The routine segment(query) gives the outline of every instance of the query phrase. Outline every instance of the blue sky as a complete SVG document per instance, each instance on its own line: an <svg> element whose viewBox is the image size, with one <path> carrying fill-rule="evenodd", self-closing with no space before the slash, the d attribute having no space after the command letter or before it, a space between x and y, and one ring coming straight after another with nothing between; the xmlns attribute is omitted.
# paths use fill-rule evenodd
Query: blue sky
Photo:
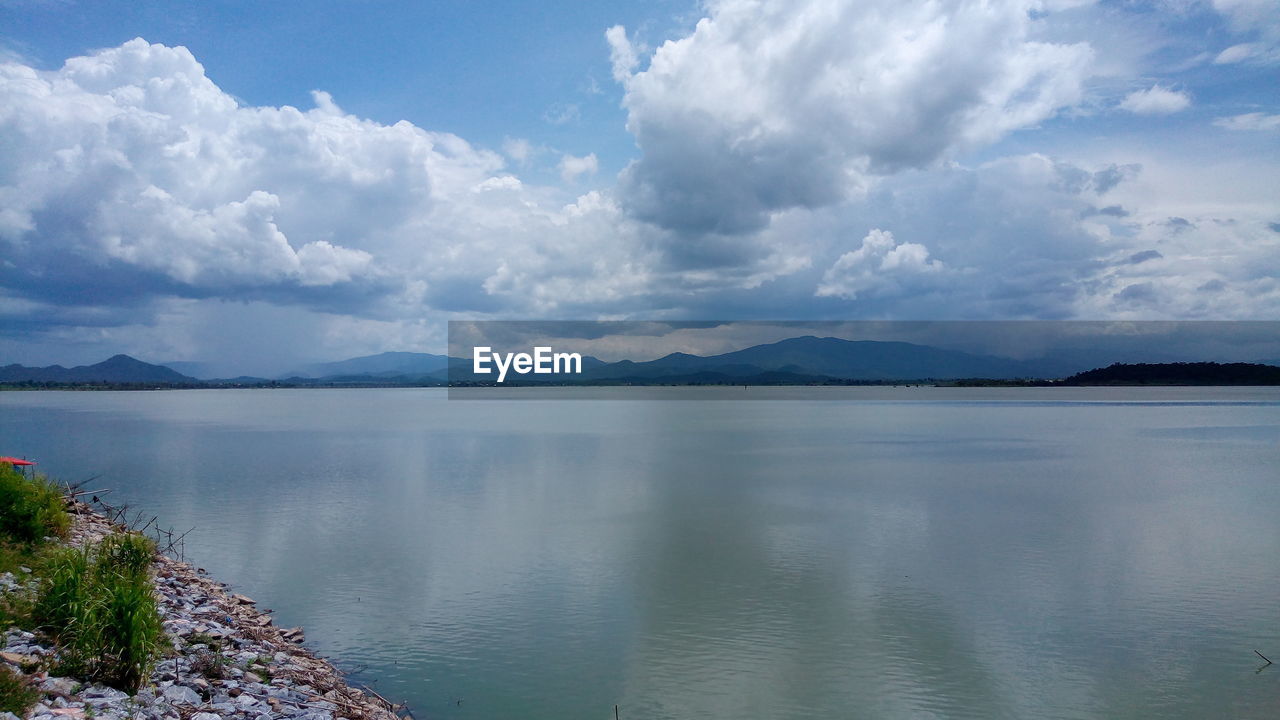
<svg viewBox="0 0 1280 720"><path fill-rule="evenodd" d="M139 3L9 0L0 6L0 362L81 363L122 351L150 360L201 360L231 371L255 372L385 350L441 351L449 319L1278 319L1280 296L1280 5L1270 0L1011 0L904 3L886 0L540 3L493 2Z"/></svg>

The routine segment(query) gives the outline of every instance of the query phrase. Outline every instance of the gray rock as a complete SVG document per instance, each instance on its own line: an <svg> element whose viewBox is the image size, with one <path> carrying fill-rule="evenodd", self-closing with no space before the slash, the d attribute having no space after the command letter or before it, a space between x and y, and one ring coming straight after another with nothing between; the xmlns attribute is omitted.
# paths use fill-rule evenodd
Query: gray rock
<svg viewBox="0 0 1280 720"><path fill-rule="evenodd" d="M199 712L191 716L190 720L222 720L217 714L205 712Z"/></svg>
<svg viewBox="0 0 1280 720"><path fill-rule="evenodd" d="M127 693L109 687L98 685L91 685L80 692L85 701L98 700L110 702L125 700L129 697Z"/></svg>
<svg viewBox="0 0 1280 720"><path fill-rule="evenodd" d="M10 712L4 712L0 714L0 720L22 720L18 716Z"/></svg>
<svg viewBox="0 0 1280 720"><path fill-rule="evenodd" d="M243 678L247 683L260 684L262 681L262 677L255 673L251 671L246 671L243 676Z"/></svg>
<svg viewBox="0 0 1280 720"><path fill-rule="evenodd" d="M73 694L78 690L80 683L70 678L56 677L49 677L40 683L39 688L47 692L67 694Z"/></svg>
<svg viewBox="0 0 1280 720"><path fill-rule="evenodd" d="M176 705L200 705L202 701L198 693L188 687L174 685L164 689L163 693L166 700Z"/></svg>

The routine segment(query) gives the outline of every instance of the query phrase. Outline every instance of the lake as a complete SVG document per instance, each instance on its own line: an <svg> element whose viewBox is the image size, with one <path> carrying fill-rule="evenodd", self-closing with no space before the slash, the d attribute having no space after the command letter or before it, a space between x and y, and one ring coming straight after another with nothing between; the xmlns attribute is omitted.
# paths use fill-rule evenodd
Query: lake
<svg viewBox="0 0 1280 720"><path fill-rule="evenodd" d="M88 484L189 534L187 558L275 611L278 625L306 627L307 643L392 699L408 700L419 718L536 719L620 718L1268 718L1280 716L1280 664L1264 668L1254 649L1280 659L1280 388L980 388L648 389L660 399L629 400L627 387L498 391L487 403L452 400L432 389L0 393L0 454L26 455L55 478Z"/></svg>

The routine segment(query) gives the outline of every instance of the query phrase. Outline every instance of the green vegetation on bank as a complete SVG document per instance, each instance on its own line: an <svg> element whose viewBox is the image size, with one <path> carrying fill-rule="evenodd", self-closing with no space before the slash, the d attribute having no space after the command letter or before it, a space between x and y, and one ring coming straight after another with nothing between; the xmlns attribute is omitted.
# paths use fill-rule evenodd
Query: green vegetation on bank
<svg viewBox="0 0 1280 720"><path fill-rule="evenodd" d="M27 684L23 676L6 666L0 664L0 712L8 712L22 717L29 708L35 703L39 696L39 691Z"/></svg>
<svg viewBox="0 0 1280 720"><path fill-rule="evenodd" d="M140 533L112 533L97 544L77 548L63 543L72 522L62 492L42 477L28 478L7 464L0 463L0 572L12 572L28 590L6 593L0 600L0 620L6 625L35 630L54 642L57 650L54 672L135 692L158 659L164 635L150 572L156 545ZM0 709L8 709L22 698L21 683L15 684L0 676Z"/></svg>
<svg viewBox="0 0 1280 720"><path fill-rule="evenodd" d="M0 463L0 534L6 540L31 544L47 536L65 537L70 525L70 517L66 511L63 493L58 488L41 477L28 478L7 463Z"/></svg>
<svg viewBox="0 0 1280 720"><path fill-rule="evenodd" d="M162 630L149 571L155 547L151 540L136 534L114 534L91 548L62 547L50 557L33 612L38 628L56 639L61 652L59 673L102 682L121 689L135 690L149 673L156 658Z"/></svg>

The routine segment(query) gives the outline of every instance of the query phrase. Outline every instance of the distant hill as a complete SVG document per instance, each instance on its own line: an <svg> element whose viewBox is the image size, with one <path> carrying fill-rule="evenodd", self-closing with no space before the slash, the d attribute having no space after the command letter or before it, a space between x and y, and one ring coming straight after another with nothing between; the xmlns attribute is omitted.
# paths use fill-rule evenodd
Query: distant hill
<svg viewBox="0 0 1280 720"><path fill-rule="evenodd" d="M1235 363L1195 362L1190 363L1132 364L1117 364L1076 374L1066 379L1062 384L1069 385L1280 385L1280 367L1249 363Z"/></svg>
<svg viewBox="0 0 1280 720"><path fill-rule="evenodd" d="M0 382L75 383L143 383L186 384L198 383L196 379L177 372L167 367L142 362L127 355L119 354L97 364L68 368L58 365L43 367L28 367L16 364L0 367Z"/></svg>
<svg viewBox="0 0 1280 720"><path fill-rule="evenodd" d="M626 360L609 363L584 355L582 374L538 375L507 374L506 385L556 383L600 385L643 384L677 385L732 384L752 385L873 383L907 381L1005 381L1034 378L1042 380L1065 376L1047 371L1061 363L1053 358L1027 362L899 342L860 341L804 336L712 356L675 353L645 363ZM310 387L437 386L447 382L493 384L497 375L472 375L471 360L423 353L391 352L310 366L288 377L274 380L246 376L202 381L168 367L143 362L122 354L97 364L67 368L62 366L28 367L16 364L0 367L0 383L160 385L199 385L207 387L286 386ZM1051 384L1078 385L1280 385L1280 366L1248 363L1120 363L1079 373Z"/></svg>
<svg viewBox="0 0 1280 720"><path fill-rule="evenodd" d="M186 376L198 379L205 380L216 378L219 374L215 366L210 363L195 361L168 361L159 364Z"/></svg>
<svg viewBox="0 0 1280 720"><path fill-rule="evenodd" d="M622 361L608 364L584 373L583 380L626 378L660 378L708 372L743 377L774 373L844 380L881 381L932 379L1044 377L1052 376L1033 364L1004 358L985 356L902 342L854 341L831 337L804 336L712 356L700 356L683 353L674 353L655 360L643 362Z"/></svg>
<svg viewBox="0 0 1280 720"><path fill-rule="evenodd" d="M385 352L374 355L364 356L333 362L313 364L285 374L281 377L320 378L335 376L347 377L365 375L377 377L412 376L426 375L447 369L450 360L447 356L412 352Z"/></svg>
<svg viewBox="0 0 1280 720"><path fill-rule="evenodd" d="M705 383L798 384L840 382L885 382L923 380L1042 378L1064 377L1070 372L1053 372L1054 364L1044 361L1032 363L902 342L854 341L831 337L804 336L712 356L673 353L651 361L624 360L608 363L584 356L581 375L508 375L504 384L570 383L575 384L701 384ZM448 379L455 383L494 383L495 375L471 375L469 361L455 359Z"/></svg>

